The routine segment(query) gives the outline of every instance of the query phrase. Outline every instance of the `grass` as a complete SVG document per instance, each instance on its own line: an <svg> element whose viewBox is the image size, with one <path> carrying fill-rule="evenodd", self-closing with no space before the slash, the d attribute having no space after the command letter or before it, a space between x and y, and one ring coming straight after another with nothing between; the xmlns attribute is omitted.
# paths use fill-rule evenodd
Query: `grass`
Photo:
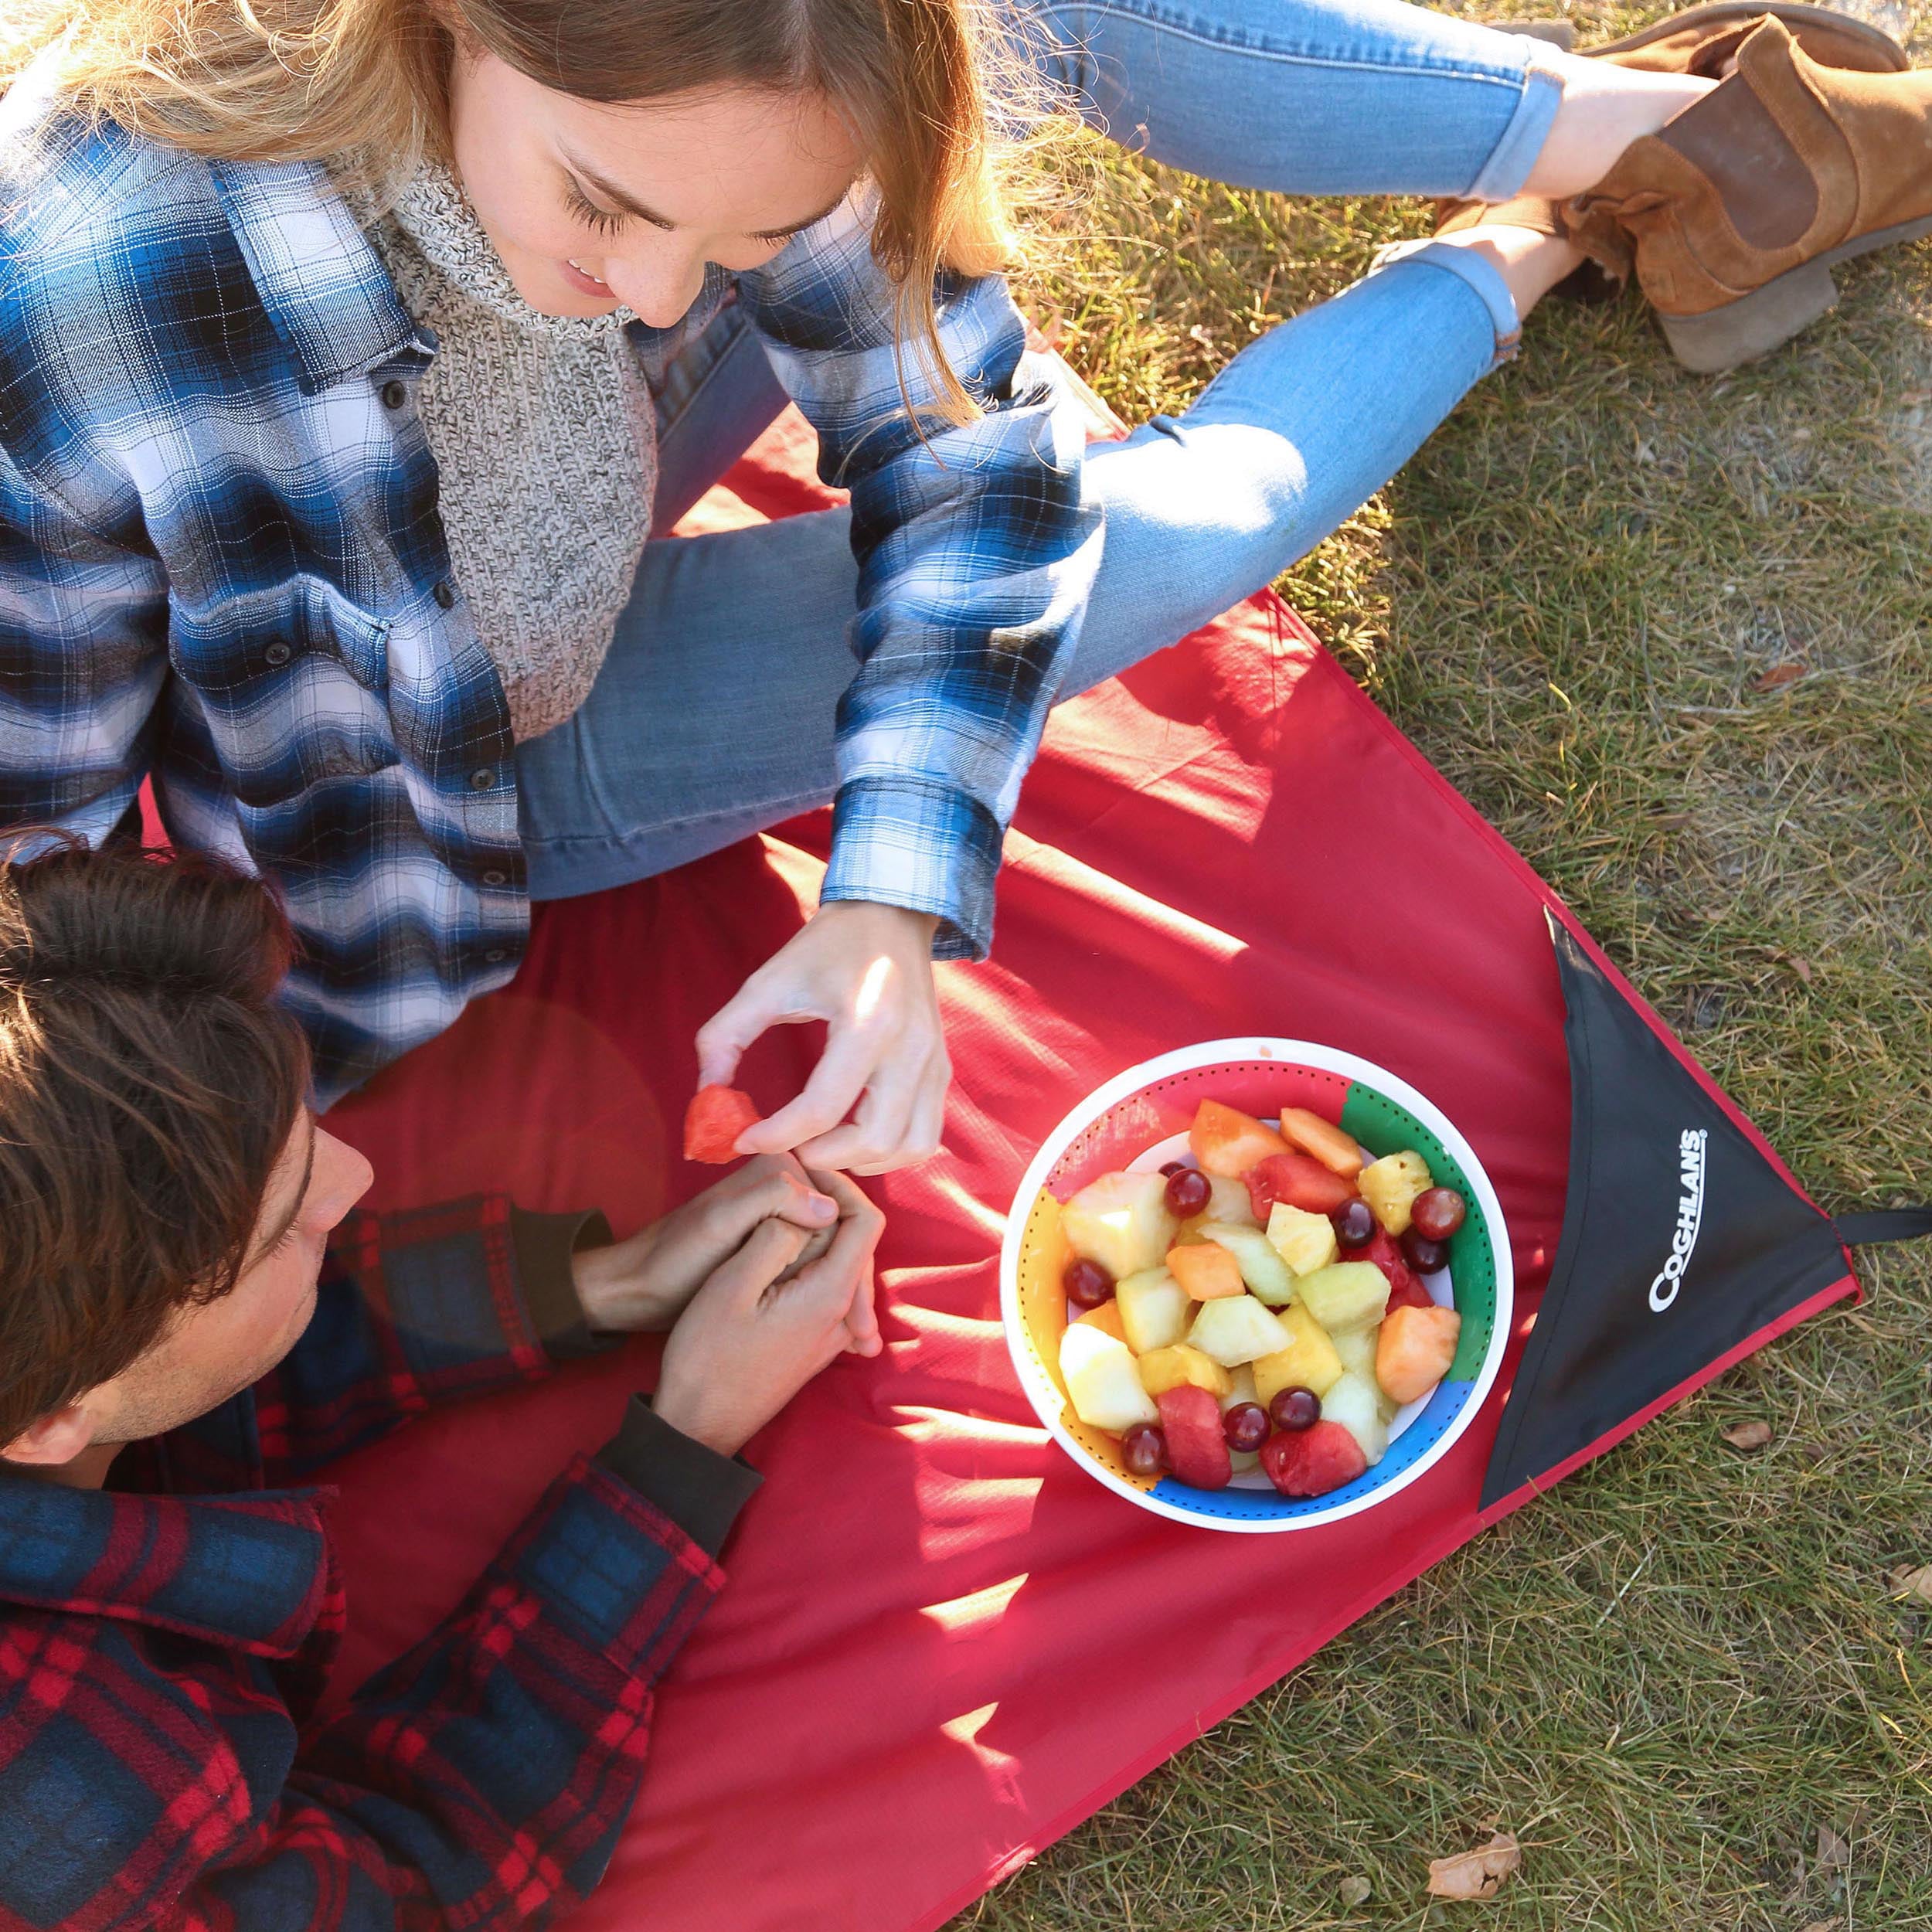
<svg viewBox="0 0 1932 1932"><path fill-rule="evenodd" d="M1766 362L1715 381L1679 370L1637 303L1538 313L1521 361L1481 386L1403 474L1281 585L1370 692L1556 886L1828 1206L1930 1199L1932 665L1932 251L1921 247L1855 267L1836 315ZM1932 1609L1893 1588L1891 1572L1932 1560L1932 1256L1894 1248L1866 1256L1867 1308L1829 1315L1766 1351L1423 1579L963 1914L954 1932L1299 1932L1478 1923L1500 1932L1910 1932L1932 1926ZM1247 339L1359 274L1379 241L1423 229L1417 204L1294 202L1230 191L1114 158L1086 213L1098 236L1039 297L1060 309L1066 352L1129 420L1179 406ZM1522 1839L1523 1869L1488 1905L1430 1903L1426 1859L1485 1842L1493 1824ZM1756 1457L1730 1448L1719 1431L1761 1417L1777 1433ZM1587 43L1648 16L1584 6L1575 15ZM1890 15L1932 63L1932 5Z"/></svg>

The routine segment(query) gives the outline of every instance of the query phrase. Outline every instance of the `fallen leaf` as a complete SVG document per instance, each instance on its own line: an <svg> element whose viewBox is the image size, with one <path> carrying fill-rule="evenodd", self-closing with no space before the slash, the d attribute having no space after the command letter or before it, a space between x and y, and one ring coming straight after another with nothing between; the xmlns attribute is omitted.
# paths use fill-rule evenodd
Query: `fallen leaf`
<svg viewBox="0 0 1932 1932"><path fill-rule="evenodd" d="M1801 957L1792 956L1787 962L1791 969L1804 984L1809 985L1813 979L1813 969L1809 961Z"/></svg>
<svg viewBox="0 0 1932 1932"><path fill-rule="evenodd" d="M1902 1568L1892 1572L1889 1580L1896 1590L1932 1603L1932 1563L1910 1569Z"/></svg>
<svg viewBox="0 0 1932 1932"><path fill-rule="evenodd" d="M1828 1827L1821 1825L1817 1828L1816 1863L1821 1867L1847 1867L1850 1862L1850 1847L1845 1838Z"/></svg>
<svg viewBox="0 0 1932 1932"><path fill-rule="evenodd" d="M1843 1920L1839 1917L1834 1917L1827 1920L1812 1922L1801 1929L1801 1932L1842 1932Z"/></svg>
<svg viewBox="0 0 1932 1932"><path fill-rule="evenodd" d="M1808 667L1801 659L1788 659L1770 668L1752 681L1752 689L1760 692L1769 692L1794 682L1805 675Z"/></svg>
<svg viewBox="0 0 1932 1932"><path fill-rule="evenodd" d="M1769 1423L1761 1420L1753 1420L1724 1430L1722 1433L1725 1440L1740 1450L1753 1452L1765 1447L1773 1440L1773 1430Z"/></svg>
<svg viewBox="0 0 1932 1932"><path fill-rule="evenodd" d="M1487 1847L1430 1861L1428 1891L1433 1896L1461 1900L1485 1900L1494 1897L1502 1879L1513 1873L1521 1864L1521 1852L1514 1835L1498 1832Z"/></svg>
<svg viewBox="0 0 1932 1932"><path fill-rule="evenodd" d="M1372 1893L1369 1881L1359 1875L1352 1875L1342 1881L1338 1889L1342 1903L1347 1907L1356 1906L1367 1901Z"/></svg>

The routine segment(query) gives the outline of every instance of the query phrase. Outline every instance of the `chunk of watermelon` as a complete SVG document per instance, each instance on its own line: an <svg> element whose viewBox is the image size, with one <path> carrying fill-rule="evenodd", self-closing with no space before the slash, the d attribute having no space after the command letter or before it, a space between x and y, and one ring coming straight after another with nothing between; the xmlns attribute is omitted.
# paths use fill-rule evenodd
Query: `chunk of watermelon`
<svg viewBox="0 0 1932 1932"><path fill-rule="evenodd" d="M684 1124L683 1153L687 1160L714 1164L726 1163L740 1158L735 1145L740 1135L761 1117L748 1094L730 1087L715 1083L699 1089L689 1104Z"/></svg>
<svg viewBox="0 0 1932 1932"><path fill-rule="evenodd" d="M1263 1467L1278 1491L1286 1497L1306 1498L1328 1494L1359 1478L1369 1467L1363 1451L1352 1434L1339 1423L1319 1420L1306 1430L1277 1432L1264 1446L1260 1452Z"/></svg>
<svg viewBox="0 0 1932 1932"><path fill-rule="evenodd" d="M1206 1490L1226 1487L1232 1477L1232 1464L1219 1402L1210 1390L1192 1383L1168 1389L1155 1398L1165 1437L1170 1468L1178 1480Z"/></svg>
<svg viewBox="0 0 1932 1932"><path fill-rule="evenodd" d="M1425 1286L1406 1260L1396 1241L1378 1226L1372 1240L1366 1246L1348 1254L1347 1260L1369 1262L1379 1267L1390 1284L1390 1294L1385 1314L1402 1306L1424 1308L1434 1305Z"/></svg>
<svg viewBox="0 0 1932 1932"><path fill-rule="evenodd" d="M1352 1197L1355 1191L1352 1183L1306 1155L1289 1151L1272 1154L1245 1172L1243 1175L1257 1219L1265 1227L1273 1205L1279 1201L1307 1212L1327 1214Z"/></svg>

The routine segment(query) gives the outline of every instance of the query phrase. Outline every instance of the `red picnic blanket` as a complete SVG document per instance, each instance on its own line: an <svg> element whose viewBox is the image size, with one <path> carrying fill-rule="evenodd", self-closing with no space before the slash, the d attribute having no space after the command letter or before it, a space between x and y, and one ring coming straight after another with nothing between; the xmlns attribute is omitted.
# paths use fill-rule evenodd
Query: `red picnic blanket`
<svg viewBox="0 0 1932 1932"><path fill-rule="evenodd" d="M883 1355L835 1366L749 1449L767 1480L725 1553L730 1583L666 1682L642 1798L580 1932L909 1932L933 1927L1519 1501L1478 1511L1483 1468L1563 1220L1570 1121L1562 1003L1539 881L1366 699L1281 602L1267 596L1056 713L1007 847L993 960L940 975L956 1080L940 1157L872 1184L890 1219L881 1253ZM1471 1141L1498 1189L1514 1243L1519 1336L1485 1413L1440 1465L1384 1505L1332 1528L1235 1538L1158 1519L1104 1492L1049 1441L1017 1388L999 1325L996 1253L1015 1188L1043 1134L1078 1098L1128 1065L1187 1042L1261 1032L1319 1040L1379 1063L1434 1100ZM499 1186L539 1209L602 1205L622 1234L711 1178L677 1158L677 1125L695 1081L694 1029L801 921L822 869L822 815L628 889L542 908L518 979L335 1112L329 1124L372 1157L379 1207ZM605 1439L629 1390L652 1376L656 1345L644 1342L540 1386L434 1415L345 1465L335 1520L347 1568L353 1625L336 1684L345 1691L444 1614L572 1449ZM776 439L730 478L751 515L813 504L796 440ZM797 1089L818 1043L798 1030L773 1036L748 1065L747 1083L767 1107ZM1149 1603L1190 1637L1151 1678L1134 1665ZM1403 876L1429 882L1428 917L1387 888Z"/></svg>

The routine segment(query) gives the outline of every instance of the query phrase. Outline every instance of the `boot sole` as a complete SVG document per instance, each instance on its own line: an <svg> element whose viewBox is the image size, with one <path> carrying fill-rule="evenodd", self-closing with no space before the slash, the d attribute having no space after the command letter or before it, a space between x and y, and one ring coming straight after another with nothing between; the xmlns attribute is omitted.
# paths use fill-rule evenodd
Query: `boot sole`
<svg viewBox="0 0 1932 1932"><path fill-rule="evenodd" d="M1806 24L1866 41L1876 51L1883 51L1894 71L1906 71L1911 63L1903 49L1889 36L1866 23L1831 9L1802 4L1750 4L1749 0L1713 0L1713 3L1695 7L1648 28L1610 43L1580 50L1588 57L1600 58L1638 49L1692 27L1721 24L1772 15L1792 29Z"/></svg>
<svg viewBox="0 0 1932 1932"><path fill-rule="evenodd" d="M1696 372L1715 374L1759 359L1781 345L1834 307L1838 294L1830 271L1834 266L1868 253L1932 234L1932 215L1859 236L1780 275L1750 294L1717 309L1696 315L1673 317L1658 313L1658 321L1669 346L1680 364Z"/></svg>

